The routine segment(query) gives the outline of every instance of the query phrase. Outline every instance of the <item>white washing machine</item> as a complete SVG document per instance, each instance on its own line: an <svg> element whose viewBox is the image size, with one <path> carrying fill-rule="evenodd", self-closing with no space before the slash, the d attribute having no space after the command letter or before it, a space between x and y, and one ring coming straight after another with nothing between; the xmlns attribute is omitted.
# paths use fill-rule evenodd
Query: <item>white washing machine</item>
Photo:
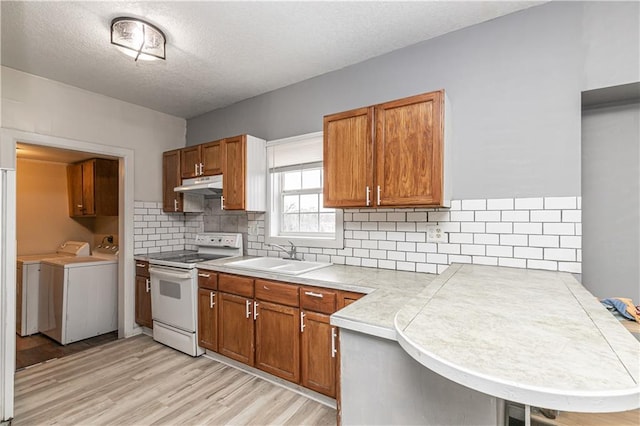
<svg viewBox="0 0 640 426"><path fill-rule="evenodd" d="M89 256L90 252L90 248L88 242L68 241L59 247L57 251L53 253L47 253L17 256L16 293L16 332L21 336L27 336L38 332L38 324L39 282L41 261L45 259L78 256Z"/></svg>
<svg viewBox="0 0 640 426"><path fill-rule="evenodd" d="M39 317L39 331L64 345L117 330L118 310L118 246L101 246L95 248L92 256L67 258L49 259L41 261Z"/></svg>

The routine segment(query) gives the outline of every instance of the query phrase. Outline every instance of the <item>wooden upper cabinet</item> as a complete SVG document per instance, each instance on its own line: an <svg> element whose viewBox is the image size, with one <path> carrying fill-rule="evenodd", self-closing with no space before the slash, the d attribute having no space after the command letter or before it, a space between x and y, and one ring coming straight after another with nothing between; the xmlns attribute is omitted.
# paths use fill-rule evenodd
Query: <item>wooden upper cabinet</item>
<svg viewBox="0 0 640 426"><path fill-rule="evenodd" d="M245 194L246 158L246 135L239 136L225 139L222 145L223 169L223 196L222 205L224 210L245 210L246 206L245 201Z"/></svg>
<svg viewBox="0 0 640 426"><path fill-rule="evenodd" d="M181 177L184 178L191 178L196 177L201 175L202 162L201 159L201 145L193 146L181 149L180 163Z"/></svg>
<svg viewBox="0 0 640 426"><path fill-rule="evenodd" d="M375 107L376 182L379 188L376 198L378 206L437 206L443 203L443 92L439 91L382 104Z"/></svg>
<svg viewBox="0 0 640 426"><path fill-rule="evenodd" d="M445 133L444 129L445 93L441 90L324 117L324 206L329 207L402 207L419 206L436 207L449 205L449 196L445 189Z"/></svg>
<svg viewBox="0 0 640 426"><path fill-rule="evenodd" d="M207 176L223 174L222 140L218 140L201 145L202 174L203 175Z"/></svg>
<svg viewBox="0 0 640 426"><path fill-rule="evenodd" d="M183 197L182 193L175 192L174 188L181 185L181 149L169 151L163 153L163 212L183 212Z"/></svg>
<svg viewBox="0 0 640 426"><path fill-rule="evenodd" d="M372 124L373 126L373 107L367 107L341 113L325 116L323 124L324 136L324 189L324 207L365 207L371 204L373 186L374 182Z"/></svg>
<svg viewBox="0 0 640 426"><path fill-rule="evenodd" d="M119 184L118 161L105 159L92 159L67 166L67 172L69 203L69 215L72 217L117 216L119 209Z"/></svg>

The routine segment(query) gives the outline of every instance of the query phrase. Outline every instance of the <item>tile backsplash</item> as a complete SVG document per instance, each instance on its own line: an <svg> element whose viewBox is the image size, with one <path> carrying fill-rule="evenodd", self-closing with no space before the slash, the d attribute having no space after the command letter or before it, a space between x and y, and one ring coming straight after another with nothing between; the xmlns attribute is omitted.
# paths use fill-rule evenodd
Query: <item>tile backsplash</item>
<svg viewBox="0 0 640 426"><path fill-rule="evenodd" d="M304 253L305 259L360 266L421 272L440 273L450 264L456 262L581 273L581 197L541 197L537 198L521 198L454 200L450 209L345 209L344 214L344 249L327 249L300 247L299 252ZM160 203L136 202L135 233L135 254L142 254L170 250L193 249L193 236L198 231L239 232L244 234L245 251L248 255L267 256L278 256L279 252L271 250L264 243L264 213L229 212L220 210L220 199L206 199L205 214L163 214ZM427 226L435 224L446 233L446 242L427 242ZM248 235L248 229L257 229L257 234Z"/></svg>

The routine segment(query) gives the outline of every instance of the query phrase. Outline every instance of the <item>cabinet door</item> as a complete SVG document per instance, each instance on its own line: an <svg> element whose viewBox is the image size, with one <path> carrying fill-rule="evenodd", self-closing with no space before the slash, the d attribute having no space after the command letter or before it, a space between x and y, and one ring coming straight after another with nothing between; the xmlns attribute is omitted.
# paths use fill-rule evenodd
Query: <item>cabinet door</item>
<svg viewBox="0 0 640 426"><path fill-rule="evenodd" d="M184 178L190 178L199 176L201 173L200 168L201 170L201 152L200 145L190 147L181 149L180 163L181 177Z"/></svg>
<svg viewBox="0 0 640 426"><path fill-rule="evenodd" d="M299 309L268 302L258 301L256 306L257 312L255 336L256 342L255 367L274 375L295 383L299 383L300 377L300 322Z"/></svg>
<svg viewBox="0 0 640 426"><path fill-rule="evenodd" d="M222 146L223 158L223 209L228 210L245 210L245 187L246 165L246 140L245 136L238 136L236 137L224 139Z"/></svg>
<svg viewBox="0 0 640 426"><path fill-rule="evenodd" d="M373 136L372 132L373 120L373 108L367 107L324 117L324 145L323 150L324 186L323 190L325 207L364 207L372 204L374 200L373 175Z"/></svg>
<svg viewBox="0 0 640 426"><path fill-rule="evenodd" d="M183 209L183 195L174 191L175 187L181 184L180 166L181 150L174 150L163 153L163 212L181 212Z"/></svg>
<svg viewBox="0 0 640 426"><path fill-rule="evenodd" d="M387 206L440 205L442 203L443 189L442 175L443 171L443 107L443 92L439 91L381 104L375 107L376 127L376 183L380 191L379 206Z"/></svg>
<svg viewBox="0 0 640 426"><path fill-rule="evenodd" d="M205 288L198 288L198 342L199 346L209 349L213 351L218 351L218 304L215 300L217 296L215 291Z"/></svg>
<svg viewBox="0 0 640 426"><path fill-rule="evenodd" d="M84 207L83 203L82 166L81 162L76 164L71 164L67 166L67 175L69 203L69 215L72 217L82 216Z"/></svg>
<svg viewBox="0 0 640 426"><path fill-rule="evenodd" d="M254 362L254 330L253 307L253 300L243 297L225 293L219 292L217 296L219 305L218 344L219 353L230 358L246 364L253 366Z"/></svg>
<svg viewBox="0 0 640 426"><path fill-rule="evenodd" d="M82 162L82 193L83 215L90 216L96 214L95 209L95 194L94 190L95 186L95 160Z"/></svg>
<svg viewBox="0 0 640 426"><path fill-rule="evenodd" d="M150 291L149 278L144 276L137 275L135 279L136 294L135 307L135 321L140 325L152 328L153 324L152 319L151 294Z"/></svg>
<svg viewBox="0 0 640 426"><path fill-rule="evenodd" d="M119 208L119 164L117 160L100 159L96 159L91 161L94 163L93 170L93 188L91 192L93 198L94 214L98 216L118 216Z"/></svg>
<svg viewBox="0 0 640 426"><path fill-rule="evenodd" d="M201 145L201 153L203 168L203 174L207 176L222 174L223 161L222 154L222 149L221 147L222 141L215 141Z"/></svg>
<svg viewBox="0 0 640 426"><path fill-rule="evenodd" d="M336 397L336 369L338 356L337 349L337 329L330 324L329 316L309 311L304 311L302 319L301 348L301 385L331 397Z"/></svg>

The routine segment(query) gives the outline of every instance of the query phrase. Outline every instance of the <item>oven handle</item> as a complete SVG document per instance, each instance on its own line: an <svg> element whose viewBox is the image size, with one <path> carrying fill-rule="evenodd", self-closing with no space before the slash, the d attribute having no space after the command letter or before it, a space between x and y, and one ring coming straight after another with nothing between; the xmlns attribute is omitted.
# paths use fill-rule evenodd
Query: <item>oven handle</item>
<svg viewBox="0 0 640 426"><path fill-rule="evenodd" d="M154 267L150 267L149 270L150 274L152 274L160 278L171 279L191 279L192 275L190 272L179 270L160 268Z"/></svg>

